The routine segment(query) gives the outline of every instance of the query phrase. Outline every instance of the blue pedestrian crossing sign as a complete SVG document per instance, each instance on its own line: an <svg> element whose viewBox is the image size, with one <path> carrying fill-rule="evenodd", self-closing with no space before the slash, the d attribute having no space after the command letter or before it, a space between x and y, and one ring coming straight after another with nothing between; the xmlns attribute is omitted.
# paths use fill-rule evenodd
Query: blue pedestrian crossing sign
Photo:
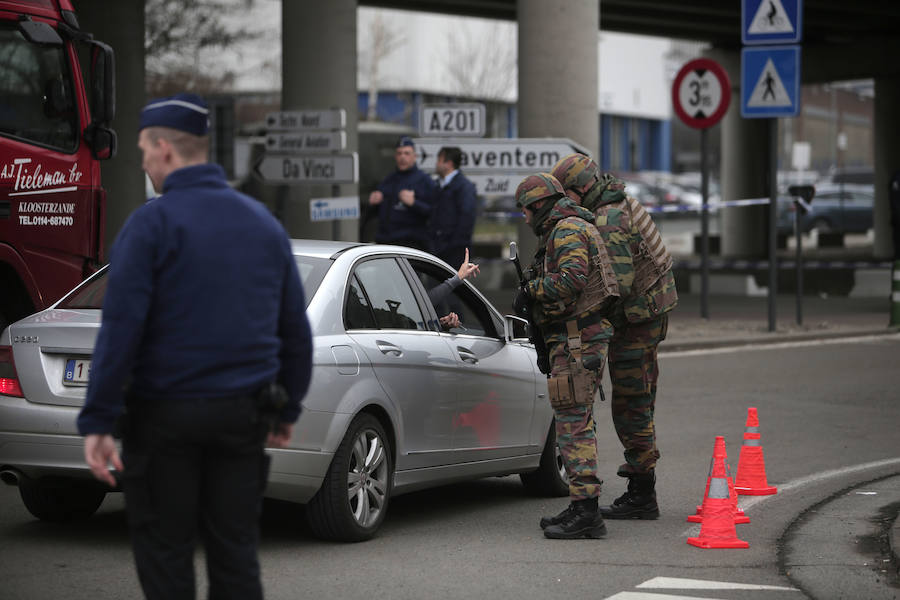
<svg viewBox="0 0 900 600"><path fill-rule="evenodd" d="M741 115L746 118L769 118L798 116L800 107L800 46L771 46L743 49L741 57Z"/></svg>
<svg viewBox="0 0 900 600"><path fill-rule="evenodd" d="M742 43L746 45L757 44L787 44L800 42L802 37L802 0L742 0Z"/></svg>

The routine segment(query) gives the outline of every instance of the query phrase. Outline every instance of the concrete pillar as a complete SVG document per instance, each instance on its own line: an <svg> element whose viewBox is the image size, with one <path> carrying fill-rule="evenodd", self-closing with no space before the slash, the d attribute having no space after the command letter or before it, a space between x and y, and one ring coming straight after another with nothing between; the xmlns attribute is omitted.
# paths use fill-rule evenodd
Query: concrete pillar
<svg viewBox="0 0 900 600"><path fill-rule="evenodd" d="M599 163L599 60L598 56L599 2L595 0L518 0L518 136L523 137L567 137L585 147ZM519 241L523 260L530 259L537 241L533 233L525 223L519 228Z"/></svg>
<svg viewBox="0 0 900 600"><path fill-rule="evenodd" d="M721 124L721 153L720 174L721 196L723 201L769 197L768 169L770 148L768 119L744 119L740 113L740 52L717 50L709 53L709 57L719 62L728 73L732 88L732 95L729 108ZM762 258L767 257L768 223L768 210L766 206L726 207L720 210L721 253L723 257Z"/></svg>
<svg viewBox="0 0 900 600"><path fill-rule="evenodd" d="M282 0L282 110L301 110L344 108L347 116L347 148L342 152L353 152L358 150L357 122L357 0L329 0L327 11L320 0ZM358 220L310 222L309 198L336 196L358 196L358 184L329 185L331 184L291 186L287 191L283 221L289 235L299 238L358 240Z"/></svg>
<svg viewBox="0 0 900 600"><path fill-rule="evenodd" d="M874 230L875 239L873 253L875 258L884 259L893 259L893 248L889 192L889 183L894 173L900 170L900 140L897 135L900 125L900 116L897 112L897 108L900 104L900 79L884 77L875 79L874 118L874 155L875 181Z"/></svg>
<svg viewBox="0 0 900 600"><path fill-rule="evenodd" d="M77 16L83 29L94 34L95 39L109 44L115 52L116 101L116 116L112 125L118 135L118 149L116 157L101 163L102 184L107 193L105 242L107 259L110 246L130 213L145 202L145 180L141 165L141 155L137 147L137 133L140 111L145 103L144 78L144 2L110 2L103 0L80 0L77 4Z"/></svg>

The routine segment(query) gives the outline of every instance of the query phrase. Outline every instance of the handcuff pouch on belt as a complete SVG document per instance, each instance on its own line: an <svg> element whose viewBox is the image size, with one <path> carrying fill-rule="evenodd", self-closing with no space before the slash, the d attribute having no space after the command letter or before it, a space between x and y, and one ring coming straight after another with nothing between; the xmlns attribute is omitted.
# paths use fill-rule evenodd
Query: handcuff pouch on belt
<svg viewBox="0 0 900 600"><path fill-rule="evenodd" d="M548 378L548 394L551 405L554 409L570 408L575 406L592 405L594 400L595 386L594 373L584 368L582 360L582 348L581 334L575 318L566 322L567 336L567 344L571 358L568 372L558 374Z"/></svg>

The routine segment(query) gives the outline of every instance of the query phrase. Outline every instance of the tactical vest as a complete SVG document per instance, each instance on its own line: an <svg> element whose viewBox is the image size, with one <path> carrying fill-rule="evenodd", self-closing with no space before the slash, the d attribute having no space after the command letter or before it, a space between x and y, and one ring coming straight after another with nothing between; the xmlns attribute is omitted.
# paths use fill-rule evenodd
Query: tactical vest
<svg viewBox="0 0 900 600"><path fill-rule="evenodd" d="M611 298L616 298L620 296L617 282L606 247L598 230L594 225L577 217L567 217L559 223L584 224L592 238L597 251L595 255L588 252L589 268L587 283L579 295L573 307L566 310L565 318L577 317L587 311L601 306ZM549 271L548 258L545 256L543 268L545 274Z"/></svg>
<svg viewBox="0 0 900 600"><path fill-rule="evenodd" d="M605 203L596 208L595 215L605 214L609 208L617 209L628 214L630 218L629 234L637 233L636 243L632 243L632 257L634 273L634 279L631 292L631 296L639 296L645 293L666 273L672 268L673 260L662 240L658 230L649 214L639 202L630 196L621 201Z"/></svg>

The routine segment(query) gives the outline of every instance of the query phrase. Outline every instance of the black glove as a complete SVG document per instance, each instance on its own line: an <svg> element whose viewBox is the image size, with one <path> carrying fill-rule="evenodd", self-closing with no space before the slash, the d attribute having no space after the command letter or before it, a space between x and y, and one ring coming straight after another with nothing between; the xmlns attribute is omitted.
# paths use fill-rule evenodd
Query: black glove
<svg viewBox="0 0 900 600"><path fill-rule="evenodd" d="M513 302L513 309L515 314L520 317L525 319L529 319L529 309L531 302L531 297L527 290L521 286L517 289L517 293Z"/></svg>

